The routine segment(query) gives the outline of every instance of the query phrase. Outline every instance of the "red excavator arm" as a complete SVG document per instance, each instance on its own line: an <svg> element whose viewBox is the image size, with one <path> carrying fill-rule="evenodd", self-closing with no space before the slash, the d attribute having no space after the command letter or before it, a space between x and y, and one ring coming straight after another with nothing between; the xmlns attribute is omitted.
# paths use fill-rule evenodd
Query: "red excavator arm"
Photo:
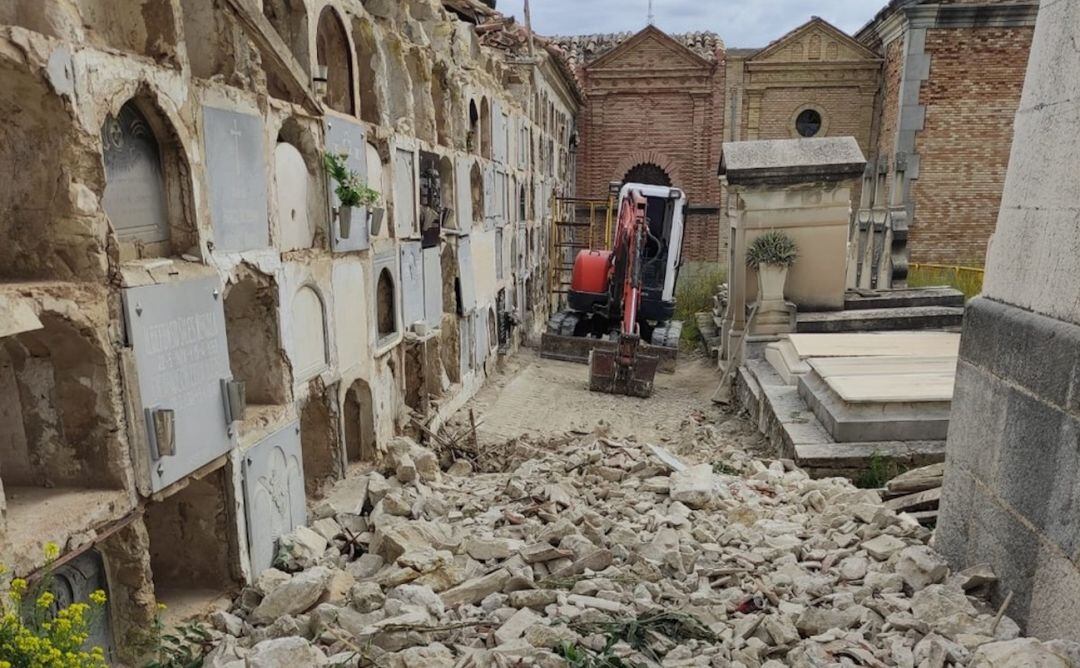
<svg viewBox="0 0 1080 668"><path fill-rule="evenodd" d="M621 202L612 252L609 279L614 283L621 280L621 285L612 284L612 296L620 298L621 303L613 306L621 307L622 319L617 350L612 352L595 349L590 353L590 390L646 397L651 395L658 361L657 357L639 353L640 336L638 316L642 293L642 256L648 232L646 213L647 198L632 190Z"/></svg>

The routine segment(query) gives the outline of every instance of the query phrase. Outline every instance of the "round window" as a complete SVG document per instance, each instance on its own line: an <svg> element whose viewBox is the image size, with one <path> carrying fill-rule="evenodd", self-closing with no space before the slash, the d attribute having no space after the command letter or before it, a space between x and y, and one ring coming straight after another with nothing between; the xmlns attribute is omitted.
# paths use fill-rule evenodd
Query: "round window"
<svg viewBox="0 0 1080 668"><path fill-rule="evenodd" d="M806 109L799 114L796 119L796 129L799 135L803 137L814 137L820 132L822 125L822 118L820 113L813 109Z"/></svg>

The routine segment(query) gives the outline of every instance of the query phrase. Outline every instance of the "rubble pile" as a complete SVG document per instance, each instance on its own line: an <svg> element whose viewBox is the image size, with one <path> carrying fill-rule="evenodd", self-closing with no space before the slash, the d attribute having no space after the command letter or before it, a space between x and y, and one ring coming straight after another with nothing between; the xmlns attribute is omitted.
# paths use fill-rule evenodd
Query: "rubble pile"
<svg viewBox="0 0 1080 668"><path fill-rule="evenodd" d="M1023 639L1016 623L979 597L995 580L985 567L954 574L927 543L932 534L913 519L885 508L875 492L857 489L843 479L813 480L786 461L764 462L721 444L715 427L697 425L675 438L669 448L595 435L579 438L499 473L477 473L463 460L443 471L435 454L404 438L392 443L388 470L342 480L311 510L311 524L282 538L278 564L241 593L231 611L212 616L217 644L204 665L213 668L309 666L739 666L759 668L826 666L980 667L1080 665L1080 644Z"/></svg>

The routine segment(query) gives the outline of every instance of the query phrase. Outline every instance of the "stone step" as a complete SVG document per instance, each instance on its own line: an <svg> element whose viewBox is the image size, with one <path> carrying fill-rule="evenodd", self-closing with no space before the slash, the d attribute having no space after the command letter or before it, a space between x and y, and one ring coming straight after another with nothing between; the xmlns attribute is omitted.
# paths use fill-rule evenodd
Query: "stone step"
<svg viewBox="0 0 1080 668"><path fill-rule="evenodd" d="M959 307L921 306L906 308L861 309L831 312L800 312L797 317L797 333L844 333L959 328L962 323L964 309Z"/></svg>
<svg viewBox="0 0 1080 668"><path fill-rule="evenodd" d="M965 303L965 297L961 291L945 286L923 288L884 290L856 292L849 292L845 295L844 310L853 310L908 308L929 306L956 307L962 308Z"/></svg>

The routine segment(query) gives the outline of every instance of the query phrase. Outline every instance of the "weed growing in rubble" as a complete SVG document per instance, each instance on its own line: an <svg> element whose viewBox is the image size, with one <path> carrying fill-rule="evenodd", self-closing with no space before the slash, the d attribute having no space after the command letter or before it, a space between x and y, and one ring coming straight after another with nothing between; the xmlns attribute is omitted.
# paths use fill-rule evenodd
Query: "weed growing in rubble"
<svg viewBox="0 0 1080 668"><path fill-rule="evenodd" d="M189 622L178 627L170 633L166 633L159 615L154 622L154 633L157 640L156 647L152 653L157 658L146 664L145 668L198 668L202 666L205 656L213 649L214 640L201 622Z"/></svg>
<svg viewBox="0 0 1080 668"><path fill-rule="evenodd" d="M55 595L49 590L51 567L59 555L59 547L52 542L45 545L46 567L44 575L32 586L23 578L12 578L7 597L0 597L0 668L103 668L107 667L103 647L85 648L91 625L106 603L106 594L100 590L93 592L87 602L76 602L64 607L57 607ZM0 576L5 571L0 565Z"/></svg>
<svg viewBox="0 0 1080 668"><path fill-rule="evenodd" d="M612 654L612 650L615 639L610 636L607 646L600 652L595 652L578 644L568 642L564 642L556 649L556 653L564 659L571 668L628 668L628 664Z"/></svg>
<svg viewBox="0 0 1080 668"><path fill-rule="evenodd" d="M892 459L875 451L871 456L867 468L855 481L857 487L865 489L879 489L885 486L887 482L907 470L904 466Z"/></svg>

